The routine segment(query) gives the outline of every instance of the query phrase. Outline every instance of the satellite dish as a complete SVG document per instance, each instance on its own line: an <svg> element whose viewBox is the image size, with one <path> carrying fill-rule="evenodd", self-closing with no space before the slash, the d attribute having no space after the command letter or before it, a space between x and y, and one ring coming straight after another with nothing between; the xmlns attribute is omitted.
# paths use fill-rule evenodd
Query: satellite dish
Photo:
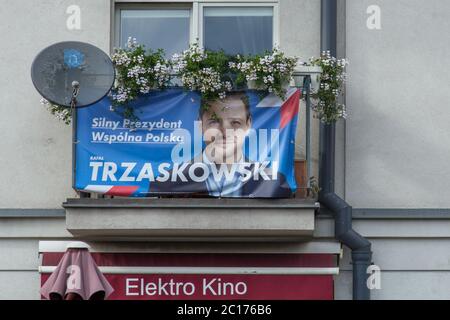
<svg viewBox="0 0 450 320"><path fill-rule="evenodd" d="M54 104L68 108L72 107L72 101L77 102L73 106L78 107L85 107L100 101L103 97L107 95L113 85L115 78L115 72L113 64L108 55L98 48L90 44L79 42L62 42L53 45L40 52L35 59L32 65L31 74L33 83L38 92L47 100Z"/></svg>

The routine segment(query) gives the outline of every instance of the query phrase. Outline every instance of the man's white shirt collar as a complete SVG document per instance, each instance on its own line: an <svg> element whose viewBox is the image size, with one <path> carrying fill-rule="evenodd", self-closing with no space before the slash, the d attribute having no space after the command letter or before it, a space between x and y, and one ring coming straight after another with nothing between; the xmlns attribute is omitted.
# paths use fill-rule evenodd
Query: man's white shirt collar
<svg viewBox="0 0 450 320"><path fill-rule="evenodd" d="M239 166L235 170L233 179L229 180L225 179L224 175L220 182L215 180L212 171L210 173L206 181L207 185L210 195L220 197L240 197L241 195L242 182L240 178ZM206 154L205 150L202 155L203 163L207 164L210 168L210 170L216 170L220 166L211 161ZM231 165L234 165L243 163L243 156L241 156L241 160Z"/></svg>

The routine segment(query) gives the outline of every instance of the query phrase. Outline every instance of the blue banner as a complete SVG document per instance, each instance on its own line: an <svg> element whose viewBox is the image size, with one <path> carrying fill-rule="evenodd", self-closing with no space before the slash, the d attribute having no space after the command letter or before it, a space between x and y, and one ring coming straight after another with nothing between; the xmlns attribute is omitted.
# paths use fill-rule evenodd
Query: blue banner
<svg viewBox="0 0 450 320"><path fill-rule="evenodd" d="M295 138L300 96L300 90L292 89L288 92L286 101L282 101L273 94L262 98L258 91L232 92L223 100L202 102L198 93L173 88L162 91L154 91L136 100L133 104L134 116L125 117L120 110L114 110L108 97L90 107L77 110L77 129L75 189L82 191L119 196L142 197L165 195L193 195L217 197L250 198L290 198L296 190L294 171L294 158Z"/></svg>

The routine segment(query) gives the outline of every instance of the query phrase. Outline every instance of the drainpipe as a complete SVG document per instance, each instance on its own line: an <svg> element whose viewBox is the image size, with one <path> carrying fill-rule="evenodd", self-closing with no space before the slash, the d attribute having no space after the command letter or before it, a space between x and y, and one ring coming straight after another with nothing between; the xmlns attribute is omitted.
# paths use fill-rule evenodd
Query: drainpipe
<svg viewBox="0 0 450 320"><path fill-rule="evenodd" d="M319 201L323 207L327 208L333 214L335 221L335 238L352 250L353 282L353 300L370 300L370 291L367 285L368 274L367 269L371 264L372 254L371 247L371 243L352 228L352 207L335 193L335 124L327 125L321 123L320 132L320 185L322 189L319 195ZM337 56L337 0L321 0L321 45L322 51L329 50L333 56Z"/></svg>

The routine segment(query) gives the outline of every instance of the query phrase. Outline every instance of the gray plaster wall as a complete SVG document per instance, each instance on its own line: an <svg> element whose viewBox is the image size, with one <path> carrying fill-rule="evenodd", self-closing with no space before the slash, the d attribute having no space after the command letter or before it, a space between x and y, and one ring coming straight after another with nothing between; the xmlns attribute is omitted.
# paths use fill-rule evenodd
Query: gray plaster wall
<svg viewBox="0 0 450 320"><path fill-rule="evenodd" d="M448 289L450 285L450 254L448 249L450 244L450 219L444 217L437 219L427 219L423 211L424 216L415 218L398 218L394 219L386 218L359 218L354 220L354 229L372 242L373 262L381 269L380 278L381 289L371 290L371 300L406 300L410 299L429 300L445 300L450 299L450 293ZM339 265L339 275L335 276L335 300L352 300L352 276L351 251L344 246ZM318 218L316 226L315 241L325 241L333 237L334 229L334 221L329 218Z"/></svg>
<svg viewBox="0 0 450 320"><path fill-rule="evenodd" d="M1 35L0 50L0 94L1 98L0 109L0 126L2 134L0 140L0 208L58 208L66 198L75 195L71 189L71 129L57 120L39 104L41 98L32 85L30 74L30 70L33 59L40 51L52 43L71 40L90 42L108 52L110 44L110 0L104 0L39 0L2 0L0 11L0 31ZM81 30L68 30L66 26L67 15L66 11L69 5L78 4L81 10Z"/></svg>
<svg viewBox="0 0 450 320"><path fill-rule="evenodd" d="M381 268L380 279L381 288L371 290L371 300L450 300L450 293L448 289L450 284L450 269L448 248L450 244L448 239L440 239L434 236L425 238L416 236L415 238L368 238L372 243L374 262ZM351 252L345 248L340 267L340 274L335 277L335 300L347 300L352 298L352 267L349 263Z"/></svg>
<svg viewBox="0 0 450 320"><path fill-rule="evenodd" d="M58 218L0 218L0 300L36 300L40 299L39 289L40 289L41 278L38 268L40 266L39 245L39 240L68 240L72 237L65 228L65 221L64 217Z"/></svg>
<svg viewBox="0 0 450 320"><path fill-rule="evenodd" d="M346 199L356 208L450 208L450 168L448 161L450 157L450 114L449 110L450 92L446 87L450 80L450 44L447 33L450 28L450 2L446 0L431 0L427 1L413 0L348 0L347 4L346 21L346 54L350 61L348 69L347 101L349 116L346 125ZM369 30L365 24L369 15L365 13L369 5L378 5L381 10L381 30Z"/></svg>

